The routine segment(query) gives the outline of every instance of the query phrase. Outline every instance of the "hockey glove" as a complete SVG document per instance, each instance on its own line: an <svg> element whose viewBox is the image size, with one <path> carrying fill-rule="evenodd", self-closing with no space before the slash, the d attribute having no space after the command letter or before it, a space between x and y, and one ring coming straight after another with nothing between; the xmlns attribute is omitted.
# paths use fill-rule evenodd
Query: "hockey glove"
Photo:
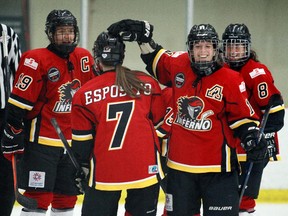
<svg viewBox="0 0 288 216"><path fill-rule="evenodd" d="M80 193L83 194L84 194L86 188L88 184L88 180L87 178L89 173L89 169L87 164L80 164L82 165L81 170L79 170L76 172L75 179L76 186L78 187Z"/></svg>
<svg viewBox="0 0 288 216"><path fill-rule="evenodd" d="M136 41L142 43L146 43L150 41L152 37L153 27L154 26L150 24L146 21L142 21L127 19L125 19L118 22L111 24L107 29L109 33L115 36L120 35L124 42L125 41Z"/></svg>
<svg viewBox="0 0 288 216"><path fill-rule="evenodd" d="M267 143L265 139L263 133L260 137L259 143L258 140L259 128L254 127L250 127L245 135L241 137L241 145L245 150L247 154L247 160L253 162L260 162L264 160L267 156Z"/></svg>
<svg viewBox="0 0 288 216"><path fill-rule="evenodd" d="M25 138L24 132L22 128L18 129L14 128L14 127L7 123L5 126L3 133L3 138L2 136L1 144L2 150L4 157L11 161L12 159L12 154L22 154L24 151L24 136Z"/></svg>
<svg viewBox="0 0 288 216"><path fill-rule="evenodd" d="M277 153L276 142L275 138L276 140L275 134L276 136L275 132L270 132L272 133L267 133L266 132L265 137L267 144L268 157L275 161L277 161L277 155L276 157Z"/></svg>

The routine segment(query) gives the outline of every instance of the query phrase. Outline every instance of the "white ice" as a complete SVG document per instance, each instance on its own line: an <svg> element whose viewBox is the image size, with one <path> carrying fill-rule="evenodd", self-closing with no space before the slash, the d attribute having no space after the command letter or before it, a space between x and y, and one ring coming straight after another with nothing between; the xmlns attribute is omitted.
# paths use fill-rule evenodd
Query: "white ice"
<svg viewBox="0 0 288 216"><path fill-rule="evenodd" d="M270 215L277 216L287 216L288 214L288 203L284 204L266 203L258 203L257 206L257 216L272 216ZM12 213L11 216L18 216L20 215L21 207L22 206L16 205L14 208ZM74 212L73 216L81 216L81 205L77 205L74 211ZM159 203L157 216L161 216L163 212L164 203ZM125 212L123 204L119 206L118 216L124 216L124 212ZM45 215L49 216L50 215L49 210L48 213Z"/></svg>

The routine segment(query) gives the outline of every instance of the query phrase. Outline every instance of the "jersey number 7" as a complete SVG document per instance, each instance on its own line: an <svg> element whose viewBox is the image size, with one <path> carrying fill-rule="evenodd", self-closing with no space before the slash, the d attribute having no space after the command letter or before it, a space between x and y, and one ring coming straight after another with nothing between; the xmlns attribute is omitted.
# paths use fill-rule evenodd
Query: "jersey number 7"
<svg viewBox="0 0 288 216"><path fill-rule="evenodd" d="M134 106L135 102L136 101L133 100L129 101L119 102L113 103L109 103L107 106L107 120L105 121L117 121L109 147L109 150L114 150L121 149L124 142L125 136L127 132L133 112L134 112Z"/></svg>

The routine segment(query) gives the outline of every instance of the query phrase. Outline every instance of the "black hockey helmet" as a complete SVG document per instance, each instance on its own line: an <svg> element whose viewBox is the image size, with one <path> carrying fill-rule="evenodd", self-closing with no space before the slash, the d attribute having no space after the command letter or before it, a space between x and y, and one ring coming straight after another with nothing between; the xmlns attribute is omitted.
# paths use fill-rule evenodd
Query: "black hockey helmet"
<svg viewBox="0 0 288 216"><path fill-rule="evenodd" d="M48 38L52 44L54 44L57 49L61 52L65 54L68 54L74 51L75 47L78 45L79 35L79 29L77 23L77 21L73 14L68 10L64 9L66 10L52 10L48 15L46 20L45 29L45 33L47 34ZM74 42L71 44L66 44L56 45L53 37L58 26L73 26L74 28L75 35Z"/></svg>
<svg viewBox="0 0 288 216"><path fill-rule="evenodd" d="M188 52L193 70L195 73L201 76L205 76L209 75L214 72L213 68L216 63L218 55L219 49L218 47L219 41L218 35L215 29L212 25L208 24L201 24L199 25L194 25L191 29L188 35L187 40L187 46ZM194 57L193 48L194 44L199 42L202 41L211 41L213 45L213 47L215 51L213 59L210 61L198 61L196 62Z"/></svg>
<svg viewBox="0 0 288 216"><path fill-rule="evenodd" d="M225 62L232 68L237 68L242 66L246 63L250 56L251 48L251 35L250 35L248 27L244 24L240 24L236 23L237 24L231 24L227 26L222 36L223 50L223 54ZM242 47L241 46L245 48L244 52L239 53L236 48ZM227 48L231 49L228 53ZM231 50L233 47L233 51Z"/></svg>
<svg viewBox="0 0 288 216"><path fill-rule="evenodd" d="M121 37L115 37L108 34L108 32L103 32L98 35L98 36L94 44L93 50L95 62L99 61L106 65L111 66L115 66L123 63L123 60L125 56L125 45L121 39L119 38Z"/></svg>

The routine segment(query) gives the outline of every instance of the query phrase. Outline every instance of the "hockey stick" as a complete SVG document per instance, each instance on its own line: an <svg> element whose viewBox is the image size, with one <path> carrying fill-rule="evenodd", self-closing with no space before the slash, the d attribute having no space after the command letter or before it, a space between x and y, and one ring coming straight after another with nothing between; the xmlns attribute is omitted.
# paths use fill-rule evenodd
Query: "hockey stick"
<svg viewBox="0 0 288 216"><path fill-rule="evenodd" d="M17 160L17 156L16 154L12 154L12 164L13 172L14 184L14 188L15 198L19 204L28 209L36 209L38 206L37 200L27 197L23 195L19 192L17 176L17 169L16 164Z"/></svg>
<svg viewBox="0 0 288 216"><path fill-rule="evenodd" d="M272 105L270 105L272 100L271 99L273 97L271 97L269 103L269 104L265 110L265 111L262 117L261 123L260 123L258 136L257 143L258 144L262 138L263 134L264 134L264 130L269 116L269 112L271 108ZM254 164L255 163L251 162L249 164L248 170L246 171L246 175L243 184L242 183L240 193L239 200L239 207L240 205L242 200L247 184L250 177L250 174L252 170Z"/></svg>
<svg viewBox="0 0 288 216"><path fill-rule="evenodd" d="M19 192L17 176L17 165L16 167L17 159L17 154L12 154L12 159L13 179L15 198L19 204L28 209L36 209L38 206L37 200L25 196ZM2 32L3 44L3 50L4 74L3 72L4 79L3 77L5 92L5 99L7 103L10 93L11 89L10 84L10 72L8 62L9 64L8 57L8 43L7 39L8 39L7 33L4 29Z"/></svg>
<svg viewBox="0 0 288 216"><path fill-rule="evenodd" d="M10 72L8 64L8 48L7 33L4 29L2 32L3 44L3 52L4 56L3 57L4 67L4 71L3 75L4 77L3 82L4 80L5 94L5 99L7 102L10 94L11 89L10 86Z"/></svg>
<svg viewBox="0 0 288 216"><path fill-rule="evenodd" d="M81 170L81 168L74 155L68 142L62 132L58 124L56 119L55 118L51 118L51 122L59 137L64 145L65 149L67 152L73 164L77 170Z"/></svg>

